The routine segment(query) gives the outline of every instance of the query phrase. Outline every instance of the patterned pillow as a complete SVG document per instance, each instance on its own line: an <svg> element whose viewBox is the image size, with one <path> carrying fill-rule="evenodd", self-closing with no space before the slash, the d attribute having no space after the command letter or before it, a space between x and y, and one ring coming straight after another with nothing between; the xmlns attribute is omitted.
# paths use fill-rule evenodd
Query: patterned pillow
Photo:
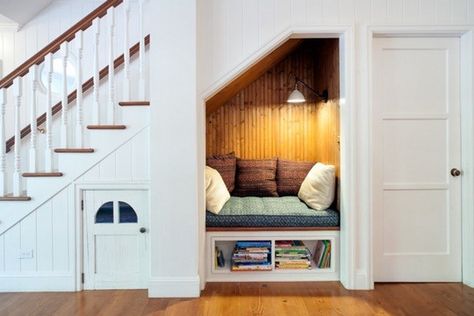
<svg viewBox="0 0 474 316"><path fill-rule="evenodd" d="M303 162L286 160L278 159L278 164L276 178L279 196L297 196L301 185L308 173L314 165L316 163L310 162Z"/></svg>
<svg viewBox="0 0 474 316"><path fill-rule="evenodd" d="M239 196L249 196L270 197L274 197L278 196L277 190L276 177L277 159L259 160L253 160L237 159L236 190L235 188L234 195Z"/></svg>
<svg viewBox="0 0 474 316"><path fill-rule="evenodd" d="M229 192L233 191L235 187L236 165L236 159L234 152L224 155L217 155L211 156L206 159L206 165L218 171L222 178Z"/></svg>

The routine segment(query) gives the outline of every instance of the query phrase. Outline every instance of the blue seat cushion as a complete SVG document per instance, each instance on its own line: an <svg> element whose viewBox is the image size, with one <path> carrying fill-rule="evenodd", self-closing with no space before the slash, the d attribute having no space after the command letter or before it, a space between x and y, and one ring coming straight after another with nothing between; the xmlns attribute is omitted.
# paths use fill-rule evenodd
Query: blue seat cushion
<svg viewBox="0 0 474 316"><path fill-rule="evenodd" d="M206 226L209 227L339 227L340 223L339 216L339 212L331 209L319 211L310 208L296 196L272 197L236 197L232 196L218 215L214 214L210 212L206 212Z"/></svg>

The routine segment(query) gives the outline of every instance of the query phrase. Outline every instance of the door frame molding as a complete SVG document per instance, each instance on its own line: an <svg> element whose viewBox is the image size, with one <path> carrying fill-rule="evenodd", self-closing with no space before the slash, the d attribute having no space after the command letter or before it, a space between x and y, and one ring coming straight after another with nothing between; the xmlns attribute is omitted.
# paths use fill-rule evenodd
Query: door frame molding
<svg viewBox="0 0 474 316"><path fill-rule="evenodd" d="M102 191L100 190L115 191L146 191L148 194L148 202L147 200L148 210L147 214L148 218L148 226L150 222L149 184L147 182L127 183L122 183L118 181L112 182L104 182L78 183L74 184L74 194L75 216L74 220L75 234L75 265L74 273L75 277L75 291L84 291L81 276L84 271L84 221L83 223L84 215L81 205L84 191L93 190ZM146 267L147 279L150 280L150 253L149 246L146 255Z"/></svg>
<svg viewBox="0 0 474 316"><path fill-rule="evenodd" d="M474 111L473 107L474 93L473 89L474 77L474 26L413 26L407 27L395 26L391 27L381 26L365 26L365 36L361 36L367 41L363 45L362 72L362 83L367 86L362 87L361 112L370 124L362 128L362 136L366 136L369 142L367 156L365 160L365 166L361 169L368 177L370 183L366 196L369 216L361 219L367 229L368 238L367 242L370 284L374 285L373 262L374 257L373 248L373 226L374 194L375 190L371 166L374 159L373 134L374 124L373 119L373 108L372 91L373 87L372 78L373 65L372 61L373 39L379 37L456 37L460 39L460 104L461 126L461 154L462 168L464 175L461 180L462 189L461 193L462 243L462 283L474 288L474 202L472 198L474 194Z"/></svg>

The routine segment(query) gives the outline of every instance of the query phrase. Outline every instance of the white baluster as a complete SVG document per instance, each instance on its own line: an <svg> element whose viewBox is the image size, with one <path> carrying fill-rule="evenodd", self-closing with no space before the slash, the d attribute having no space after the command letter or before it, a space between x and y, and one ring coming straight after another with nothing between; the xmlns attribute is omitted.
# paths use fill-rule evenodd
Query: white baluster
<svg viewBox="0 0 474 316"><path fill-rule="evenodd" d="M3 87L0 91L0 196L4 196L7 194L6 177L6 146L5 125L5 119L7 99L7 90Z"/></svg>
<svg viewBox="0 0 474 316"><path fill-rule="evenodd" d="M99 51L100 29L100 18L93 19L94 44L94 57L93 68L94 66L93 73L94 71L93 78L93 85L94 83L93 92L93 123L96 125L100 124L100 116L99 93L99 86L100 82L99 71Z"/></svg>
<svg viewBox="0 0 474 316"><path fill-rule="evenodd" d="M61 142L61 148L68 148L68 121L67 117L68 113L68 105L67 72L68 50L68 42L61 43L62 65L62 108L60 136Z"/></svg>
<svg viewBox="0 0 474 316"><path fill-rule="evenodd" d="M14 160L13 183L13 196L21 196L23 192L22 186L21 165L21 154L20 156L21 146L20 110L22 99L22 77L16 77L13 82L13 88L15 104L14 119L15 136L14 139Z"/></svg>
<svg viewBox="0 0 474 316"><path fill-rule="evenodd" d="M45 64L44 64L46 75L47 73L46 92L47 96L46 101L46 110L45 108L46 116L46 120L45 124L46 134L45 160L45 172L53 172L53 156L52 133L52 83L53 61L53 57L50 52L45 58Z"/></svg>
<svg viewBox="0 0 474 316"><path fill-rule="evenodd" d="M107 10L108 23L109 35L109 46L108 57L109 55L108 64L108 101L107 118L108 124L114 125L115 107L115 90L114 79L115 75L114 66L114 38L115 16L115 11L113 6Z"/></svg>
<svg viewBox="0 0 474 316"><path fill-rule="evenodd" d="M76 35L77 60L76 69L76 79L75 77L76 85L76 134L76 146L81 149L84 146L83 141L83 102L82 79L82 66L83 36L83 32L81 29Z"/></svg>
<svg viewBox="0 0 474 316"><path fill-rule="evenodd" d="M123 10L124 14L123 19L124 17L124 48L123 46L124 54L124 84L123 101L130 101L130 76L129 65L130 61L129 46L129 24L130 4L129 0L124 0L124 5Z"/></svg>
<svg viewBox="0 0 474 316"><path fill-rule="evenodd" d="M31 89L30 112L30 124L31 128L30 137L29 163L29 171L34 173L38 171L37 164L37 102L37 93L39 73L38 72L38 65L34 64L29 70L30 78Z"/></svg>
<svg viewBox="0 0 474 316"><path fill-rule="evenodd" d="M144 13L143 10L144 0L139 0L139 34L140 38L139 45L139 99L141 100L145 100L145 85L144 62L145 50L144 29L144 25L143 27L144 21L143 22L144 17Z"/></svg>

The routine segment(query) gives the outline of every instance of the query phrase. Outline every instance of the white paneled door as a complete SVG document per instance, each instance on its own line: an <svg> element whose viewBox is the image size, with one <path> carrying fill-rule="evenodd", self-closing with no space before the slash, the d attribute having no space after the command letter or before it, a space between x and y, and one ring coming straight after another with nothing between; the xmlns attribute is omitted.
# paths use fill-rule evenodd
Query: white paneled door
<svg viewBox="0 0 474 316"><path fill-rule="evenodd" d="M374 179L374 233L373 237L374 251L374 281L461 281L461 179L460 110L460 42L458 38L439 37L435 38L373 38L373 102L374 124L373 134L374 158L373 171Z"/></svg>
<svg viewBox="0 0 474 316"><path fill-rule="evenodd" d="M123 190L117 191L91 190L84 193L84 289L138 289L147 287L147 233L148 227L147 192L135 190L127 191Z"/></svg>

